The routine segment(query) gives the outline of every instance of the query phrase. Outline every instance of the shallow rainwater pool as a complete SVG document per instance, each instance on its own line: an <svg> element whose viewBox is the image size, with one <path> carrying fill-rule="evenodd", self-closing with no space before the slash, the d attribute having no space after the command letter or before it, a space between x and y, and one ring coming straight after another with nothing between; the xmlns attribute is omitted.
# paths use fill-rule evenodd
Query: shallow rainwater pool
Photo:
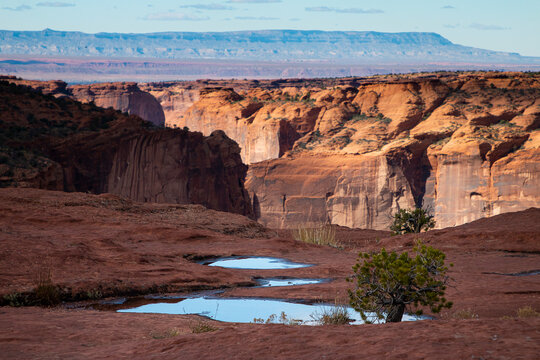
<svg viewBox="0 0 540 360"><path fill-rule="evenodd" d="M317 314L321 314L335 305L323 304L308 304L296 303L284 300L253 298L224 298L200 297L185 299L175 303L156 303L140 306L135 308L118 310L118 312L133 313L185 314L196 314L220 321L227 322L249 323L259 319L265 320L274 318L273 322L279 322L280 316L283 312L288 320L300 321L304 325L317 325L316 319ZM360 314L350 307L347 307L349 318L353 320L350 324L363 324ZM416 317L405 314L402 321L412 321L426 319L428 317Z"/></svg>
<svg viewBox="0 0 540 360"><path fill-rule="evenodd" d="M285 259L270 257L229 257L225 258L222 258L200 262L204 265L235 269L260 269L264 270L275 269L288 269L301 268L313 266L312 264L306 264L293 262Z"/></svg>
<svg viewBox="0 0 540 360"><path fill-rule="evenodd" d="M295 278L261 278L256 280L259 284L260 287L273 287L294 286L325 283L331 281L331 279L317 279Z"/></svg>

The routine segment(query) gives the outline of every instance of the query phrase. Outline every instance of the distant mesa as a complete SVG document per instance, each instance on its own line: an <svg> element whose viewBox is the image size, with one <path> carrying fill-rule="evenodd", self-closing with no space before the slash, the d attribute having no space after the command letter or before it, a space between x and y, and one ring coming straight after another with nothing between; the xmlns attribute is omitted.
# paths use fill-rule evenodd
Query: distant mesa
<svg viewBox="0 0 540 360"><path fill-rule="evenodd" d="M387 33L368 31L364 32L281 30L223 32L171 32L140 34L106 33L89 34L78 32L57 31L46 29L42 31L0 31L0 54L22 55L61 56L132 57L170 59L203 59L269 61L292 61L315 60L342 61L354 63L369 61L412 62L422 62L437 61L499 63L531 63L540 64L540 58L523 57L518 54L486 50L458 45L435 33L417 32Z"/></svg>

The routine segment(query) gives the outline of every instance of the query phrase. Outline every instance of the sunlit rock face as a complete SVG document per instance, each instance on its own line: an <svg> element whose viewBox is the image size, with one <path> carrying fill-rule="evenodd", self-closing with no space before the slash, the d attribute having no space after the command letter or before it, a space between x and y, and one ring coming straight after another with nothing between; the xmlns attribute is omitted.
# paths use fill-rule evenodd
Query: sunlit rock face
<svg viewBox="0 0 540 360"><path fill-rule="evenodd" d="M241 146L242 161L250 165L246 185L251 195L255 212L262 224L279 228L296 227L308 223L330 222L344 226L387 229L393 215L398 209L424 204L435 215L438 227L459 225L479 218L540 205L538 130L540 123L540 84L538 76L513 73L466 73L462 74L418 75L356 79L342 79L333 86L327 83L305 81L301 85L261 83L251 85L241 82L228 81L210 88L200 88L199 99L174 119L175 126L188 128L208 134L217 129L222 129Z"/></svg>
<svg viewBox="0 0 540 360"><path fill-rule="evenodd" d="M209 136L214 130L222 130L239 145L242 161L250 166L246 184L258 221L272 227L293 227L312 222L329 222L345 226L387 229L394 212L401 208L424 204L435 216L438 227L458 225L483 217L540 206L539 176L540 77L535 74L511 73L440 73L429 74L313 80L236 80L140 84L139 88L156 98L165 110L165 124L170 127L187 128Z"/></svg>
<svg viewBox="0 0 540 360"><path fill-rule="evenodd" d="M93 102L98 106L105 108L111 107L117 110L140 116L143 119L151 122L156 125L161 126L165 124L165 116L161 105L154 96L141 90L136 83L102 83L104 84L78 85L69 87L70 96L82 102Z"/></svg>

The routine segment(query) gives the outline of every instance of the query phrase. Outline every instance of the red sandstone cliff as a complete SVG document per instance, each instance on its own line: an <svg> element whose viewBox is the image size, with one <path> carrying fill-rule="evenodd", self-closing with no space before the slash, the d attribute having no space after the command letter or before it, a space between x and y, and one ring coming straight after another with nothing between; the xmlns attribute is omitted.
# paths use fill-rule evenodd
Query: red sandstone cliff
<svg viewBox="0 0 540 360"><path fill-rule="evenodd" d="M396 209L422 204L433 209L439 227L453 226L483 217L540 205L539 133L540 119L540 77L536 74L508 73L444 73L361 78L300 80L202 81L139 84L140 90L162 103L166 126L184 128L210 135L214 130L222 130L240 145L242 160L250 166L246 183L261 223L274 227L294 227L307 222L330 222L344 226L386 229ZM99 90L106 85L85 85L76 88L79 95L92 92L113 97L108 104L119 107L126 84L107 84L109 93ZM62 91L62 84L54 83L43 87L45 91Z"/></svg>
<svg viewBox="0 0 540 360"><path fill-rule="evenodd" d="M103 108L107 108L111 107L116 110L137 116L158 126L164 125L165 121L165 116L161 104L149 93L140 89L137 83L131 82L90 84L86 85L76 85L68 86L64 81L37 81L20 79L13 76L0 76L0 80L6 80L12 83L31 87L41 92L46 95L52 95L56 97L70 97L84 103L92 102L96 105Z"/></svg>
<svg viewBox="0 0 540 360"><path fill-rule="evenodd" d="M85 85L75 85L68 88L71 97L82 102L93 102L98 106L105 108L111 107L117 110L138 116L145 120L149 121L156 125L161 126L165 124L165 117L163 109L158 101L150 94L140 89L137 83L109 83Z"/></svg>
<svg viewBox="0 0 540 360"><path fill-rule="evenodd" d="M540 77L535 74L505 73L449 73L354 79L309 80L294 83L265 81L249 83L232 81L167 85L167 89L176 86L176 93L189 86L200 89L200 98L191 97L186 106L174 105L180 110L167 112L166 124L208 133L220 128L240 145L243 160L250 165L247 186L254 200L255 210L263 224L274 227L292 227L308 222L330 222L344 226L386 229L396 209L422 204L433 209L439 227L458 225L483 217L540 205L540 153L539 149L540 101ZM158 84L146 84L145 89L154 94L165 90Z"/></svg>
<svg viewBox="0 0 540 360"><path fill-rule="evenodd" d="M82 104L67 98L56 99L21 86L0 82L0 141L0 186L37 187L57 190L99 193L107 192L125 196L138 201L169 203L198 203L213 209L248 215L252 214L250 201L244 185L247 168L241 161L238 145L228 138L223 132L217 131L207 137L200 134L178 129L166 129L155 127L135 116L129 116L110 109L103 109L90 104Z"/></svg>

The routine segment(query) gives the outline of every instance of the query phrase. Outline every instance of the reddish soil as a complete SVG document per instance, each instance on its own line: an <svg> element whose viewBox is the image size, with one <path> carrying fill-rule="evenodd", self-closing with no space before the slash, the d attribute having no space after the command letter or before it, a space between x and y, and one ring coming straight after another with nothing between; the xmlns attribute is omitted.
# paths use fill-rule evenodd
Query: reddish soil
<svg viewBox="0 0 540 360"><path fill-rule="evenodd" d="M382 247L401 251L410 249L416 236L446 252L449 262L455 263L449 272L453 280L446 296L456 304L434 321L364 326L300 326L211 323L218 331L193 335L191 327L202 319L196 316L132 314L70 309L66 304L52 309L33 307L0 307L0 348L5 359L47 358L180 358L295 359L418 358L537 359L540 340L540 318L515 318L516 309L529 305L540 311L540 275L522 276L503 275L540 269L540 208L480 220L463 226L433 231L423 235L390 237L388 232L338 229L337 236L343 245L342 250L295 242L287 231L272 232L242 216L209 210L197 205L140 204L110 195L95 195L12 188L0 190L0 295L32 292L38 272L51 269L53 282L59 286L65 299L83 299L99 293L104 296L170 292L182 292L214 288L231 288L225 296L262 296L316 300L344 299L348 285L344 280L350 273L358 251L373 250ZM290 270L237 270L205 267L187 259L211 256L245 255L276 256L317 265L312 267ZM296 287L246 288L240 286L253 284L256 276L327 277L336 279L329 283ZM477 319L459 319L462 309L479 315Z"/></svg>

